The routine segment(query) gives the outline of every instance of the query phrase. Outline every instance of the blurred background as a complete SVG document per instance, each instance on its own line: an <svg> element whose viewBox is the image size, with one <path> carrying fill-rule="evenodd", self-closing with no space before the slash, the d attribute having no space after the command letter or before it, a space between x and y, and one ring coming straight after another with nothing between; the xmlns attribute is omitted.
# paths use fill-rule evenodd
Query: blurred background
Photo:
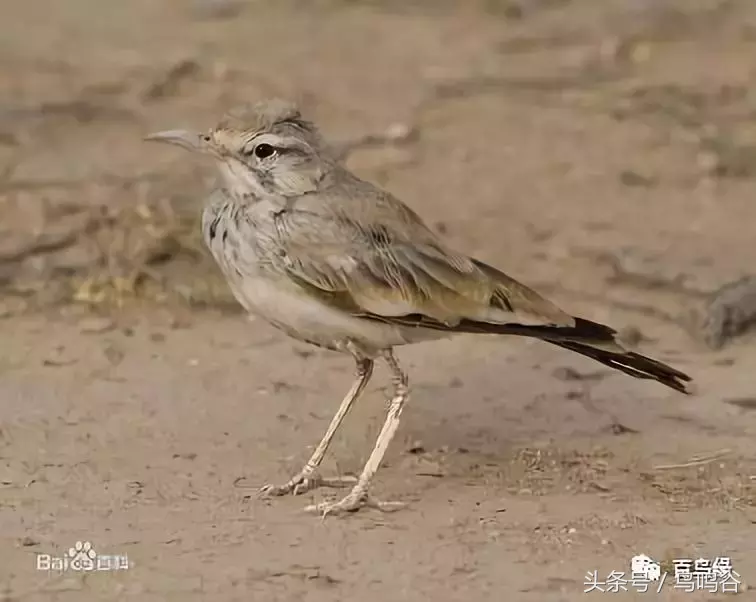
<svg viewBox="0 0 756 602"><path fill-rule="evenodd" d="M296 99L332 140L350 145L350 166L399 195L442 228L457 246L513 269L553 284L553 268L570 270L571 278L558 283L576 291L595 287L601 262L654 263L644 269L673 272L701 292L735 279L751 265L752 233L742 226L752 218L751 181L755 167L752 79L755 65L756 11L748 1L593 0L337 1L148 0L120 3L80 0L65 3L43 1L3 5L3 101L0 114L1 219L0 274L4 314L73 300L99 305L134 297L163 301L167 296L192 304L228 304L228 295L196 236L198 210L213 171L194 158L141 142L151 130L178 127L206 129L233 105L275 95Z"/></svg>
<svg viewBox="0 0 756 602"><path fill-rule="evenodd" d="M69 545L87 522L72 515L67 527L59 500L80 500L71 483L121 482L91 507L114 508L150 487L140 474L164 460L164 482L176 476L185 445L193 441L196 464L209 457L232 470L207 486L222 501L234 490L229 478L283 476L303 459L303 447L316 441L350 367L298 348L266 329L238 333L239 310L198 236L199 211L216 175L211 164L172 148L142 142L151 131L176 128L207 130L231 107L273 96L297 100L306 116L343 150L350 169L393 192L420 213L452 246L497 266L553 298L562 306L620 328L630 343L697 375L703 395L684 403L614 375L590 390L612 417L562 401L586 398L592 378L552 371L548 383L534 374L569 360L528 346L521 359L492 345L410 352L410 365L428 368L419 378L418 408L407 420L398 491L413 491L414 461L444 465L444 500L460 495L456 480L475 474L491 487L485 501L540 490L530 480L548 456L563 470L542 492L593 491L588 504L568 516L542 506L552 539L532 534L539 521L524 506L507 514L511 524L527 525L510 542L537 541L533 555L544 560L554 541L582 546L584 563L538 591L539 574L496 577L499 567L524 556L487 547L497 536L465 531L482 556L436 556L429 566L458 567L456 590L481 601L512 586L527 600L576 600L583 585L569 582L658 532L683 501L694 514L681 519L686 528L663 535L667 543L736 509L752 508L754 400L750 328L756 320L756 4L750 0L38 0L0 3L0 327L7 345L0 355L6 411L6 505L28 510L25 528L7 517L10 601L24 592L53 599L34 574L25 576L29 555L46 546ZM151 573L120 580L121 593L182 599L225 585L243 597L251 588L248 567L220 554L205 585L166 585ZM326 570L299 569L293 588L277 590L278 599L365 592L362 576L322 577ZM685 457L726 451L731 460L647 480L631 450ZM596 507L596 492L616 492L605 471L617 470L619 499L649 502L638 518L569 526L583 514L620 512ZM45 457L92 463L92 446L118 461L72 477L67 468L37 493L16 488L38 478ZM255 416L261 426L237 424L251 402L240 377L260 369L254 392L278 374L274 392L286 400ZM116 528L103 513L92 537L124 544L136 528L133 517ZM406 574L392 599L434 594L437 579L409 586L432 573ZM446 514L425 508L425 525L404 525L460 541ZM265 516L294 541L296 499ZM342 454L357 454L347 468L359 468L366 435L358 424ZM697 533L698 542L733 541L740 524ZM506 384L495 367L505 357L526 367ZM376 399L361 415L375 435L381 405ZM180 488L150 498L181 507L187 491ZM366 568L370 553L386 542L352 542ZM243 523L225 523L238 542L253 540ZM133 553L147 565L159 546L157 539ZM113 599L110 585L85 586L92 598ZM82 381L105 379L111 389L81 392ZM181 378L188 366L206 366L203 353L215 353L207 371ZM184 584L198 570L174 565L176 582ZM146 536L165 529L165 516L138 531ZM692 534L677 542L686 553L715 553L691 546ZM536 440L557 447L535 455ZM629 537L610 552L602 542ZM650 553L674 555L659 541ZM233 362L251 352L251 367ZM191 546L215 541L205 532ZM297 529L315 529L297 515ZM629 532L649 522L656 531ZM605 452L590 453L598 436ZM615 435L640 430L639 440ZM386 579L410 565L386 569ZM146 446L141 460L128 452Z"/></svg>

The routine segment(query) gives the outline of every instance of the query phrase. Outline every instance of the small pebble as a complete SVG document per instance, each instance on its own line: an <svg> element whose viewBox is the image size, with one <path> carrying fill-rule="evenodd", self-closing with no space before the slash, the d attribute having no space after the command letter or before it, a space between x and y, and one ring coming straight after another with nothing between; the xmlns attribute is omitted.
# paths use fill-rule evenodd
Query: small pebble
<svg viewBox="0 0 756 602"><path fill-rule="evenodd" d="M113 366L118 365L122 361L124 357L124 353L118 348L111 344L103 347L103 353L108 362Z"/></svg>
<svg viewBox="0 0 756 602"><path fill-rule="evenodd" d="M617 336L621 343L625 344L631 347L635 347L646 339L638 327L632 326L626 326L626 327L619 329Z"/></svg>
<svg viewBox="0 0 756 602"><path fill-rule="evenodd" d="M20 541L21 546L26 547L30 547L34 546L39 545L39 541L31 537L27 536L24 536Z"/></svg>
<svg viewBox="0 0 756 602"><path fill-rule="evenodd" d="M409 140L415 135L415 130L410 125L402 123L395 123L386 128L385 135L386 139L391 142L404 142Z"/></svg>
<svg viewBox="0 0 756 602"><path fill-rule="evenodd" d="M79 331L86 334L93 334L107 332L115 328L115 324L112 319L104 317L90 317L84 319L79 322Z"/></svg>
<svg viewBox="0 0 756 602"><path fill-rule="evenodd" d="M553 376L559 380L570 381L578 381L583 380L585 376L573 368L569 367L559 367L553 371Z"/></svg>

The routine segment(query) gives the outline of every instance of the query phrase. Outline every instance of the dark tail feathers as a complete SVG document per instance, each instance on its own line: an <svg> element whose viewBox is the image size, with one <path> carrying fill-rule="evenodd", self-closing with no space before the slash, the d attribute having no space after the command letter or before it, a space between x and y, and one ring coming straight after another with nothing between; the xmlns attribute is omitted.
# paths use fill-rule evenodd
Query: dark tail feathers
<svg viewBox="0 0 756 602"><path fill-rule="evenodd" d="M548 342L591 358L605 365L637 378L655 380L679 392L690 394L684 383L692 381L691 377L660 362L634 352L616 353L608 351L585 344L571 341L563 341L545 340Z"/></svg>
<svg viewBox="0 0 756 602"><path fill-rule="evenodd" d="M491 324L464 320L453 329L462 332L518 335L537 338L588 357L610 367L637 378L655 380L679 392L689 394L685 384L692 381L691 377L663 363L634 352L626 352L612 351L602 348L602 344L616 344L616 331L604 325L580 318L575 318L575 327L534 326L515 324Z"/></svg>

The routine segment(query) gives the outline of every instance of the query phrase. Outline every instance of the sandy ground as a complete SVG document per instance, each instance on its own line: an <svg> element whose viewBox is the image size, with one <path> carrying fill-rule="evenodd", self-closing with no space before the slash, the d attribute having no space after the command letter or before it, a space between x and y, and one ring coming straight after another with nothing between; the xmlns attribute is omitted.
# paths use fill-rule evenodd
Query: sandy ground
<svg viewBox="0 0 756 602"><path fill-rule="evenodd" d="M750 370L756 360L752 336L731 337L734 320L715 291L752 271L754 205L756 10L750 2L537 0L514 2L288 2L39 0L0 6L0 326L0 600L364 600L506 600L552 602L594 599L729 600L721 593L677 591L668 581L660 593L584 593L586 572L629 571L630 557L645 552L669 569L674 559L729 557L742 582L737 599L752 599L756 567L756 392ZM459 249L501 267L576 313L623 329L639 348L692 374L698 389L687 398L537 342L467 337L400 350L414 393L374 490L379 497L409 502L408 508L390 515L369 511L324 520L302 513L304 505L336 493L326 490L269 501L256 498L256 486L289 478L318 440L352 377L351 360L308 347L238 313L196 237L196 214L213 172L175 150L142 144L141 136L155 129L210 126L229 106L273 94L296 98L332 140L350 143L350 167L405 199ZM359 472L383 420L386 374L382 369L327 455L323 474ZM89 541L100 555L128 555L128 571L36 571L37 554L62 555L78 541Z"/></svg>

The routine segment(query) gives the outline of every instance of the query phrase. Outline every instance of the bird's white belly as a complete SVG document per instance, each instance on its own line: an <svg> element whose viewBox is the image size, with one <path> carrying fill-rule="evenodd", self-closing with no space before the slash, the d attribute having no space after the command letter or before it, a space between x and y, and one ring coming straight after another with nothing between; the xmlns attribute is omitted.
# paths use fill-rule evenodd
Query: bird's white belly
<svg viewBox="0 0 756 602"><path fill-rule="evenodd" d="M327 347L343 349L347 341L357 342L366 347L378 350L432 337L424 336L416 329L409 330L398 326L357 318L329 306L309 296L294 285L260 276L261 277L229 280L234 296L249 312L262 318L296 338Z"/></svg>

